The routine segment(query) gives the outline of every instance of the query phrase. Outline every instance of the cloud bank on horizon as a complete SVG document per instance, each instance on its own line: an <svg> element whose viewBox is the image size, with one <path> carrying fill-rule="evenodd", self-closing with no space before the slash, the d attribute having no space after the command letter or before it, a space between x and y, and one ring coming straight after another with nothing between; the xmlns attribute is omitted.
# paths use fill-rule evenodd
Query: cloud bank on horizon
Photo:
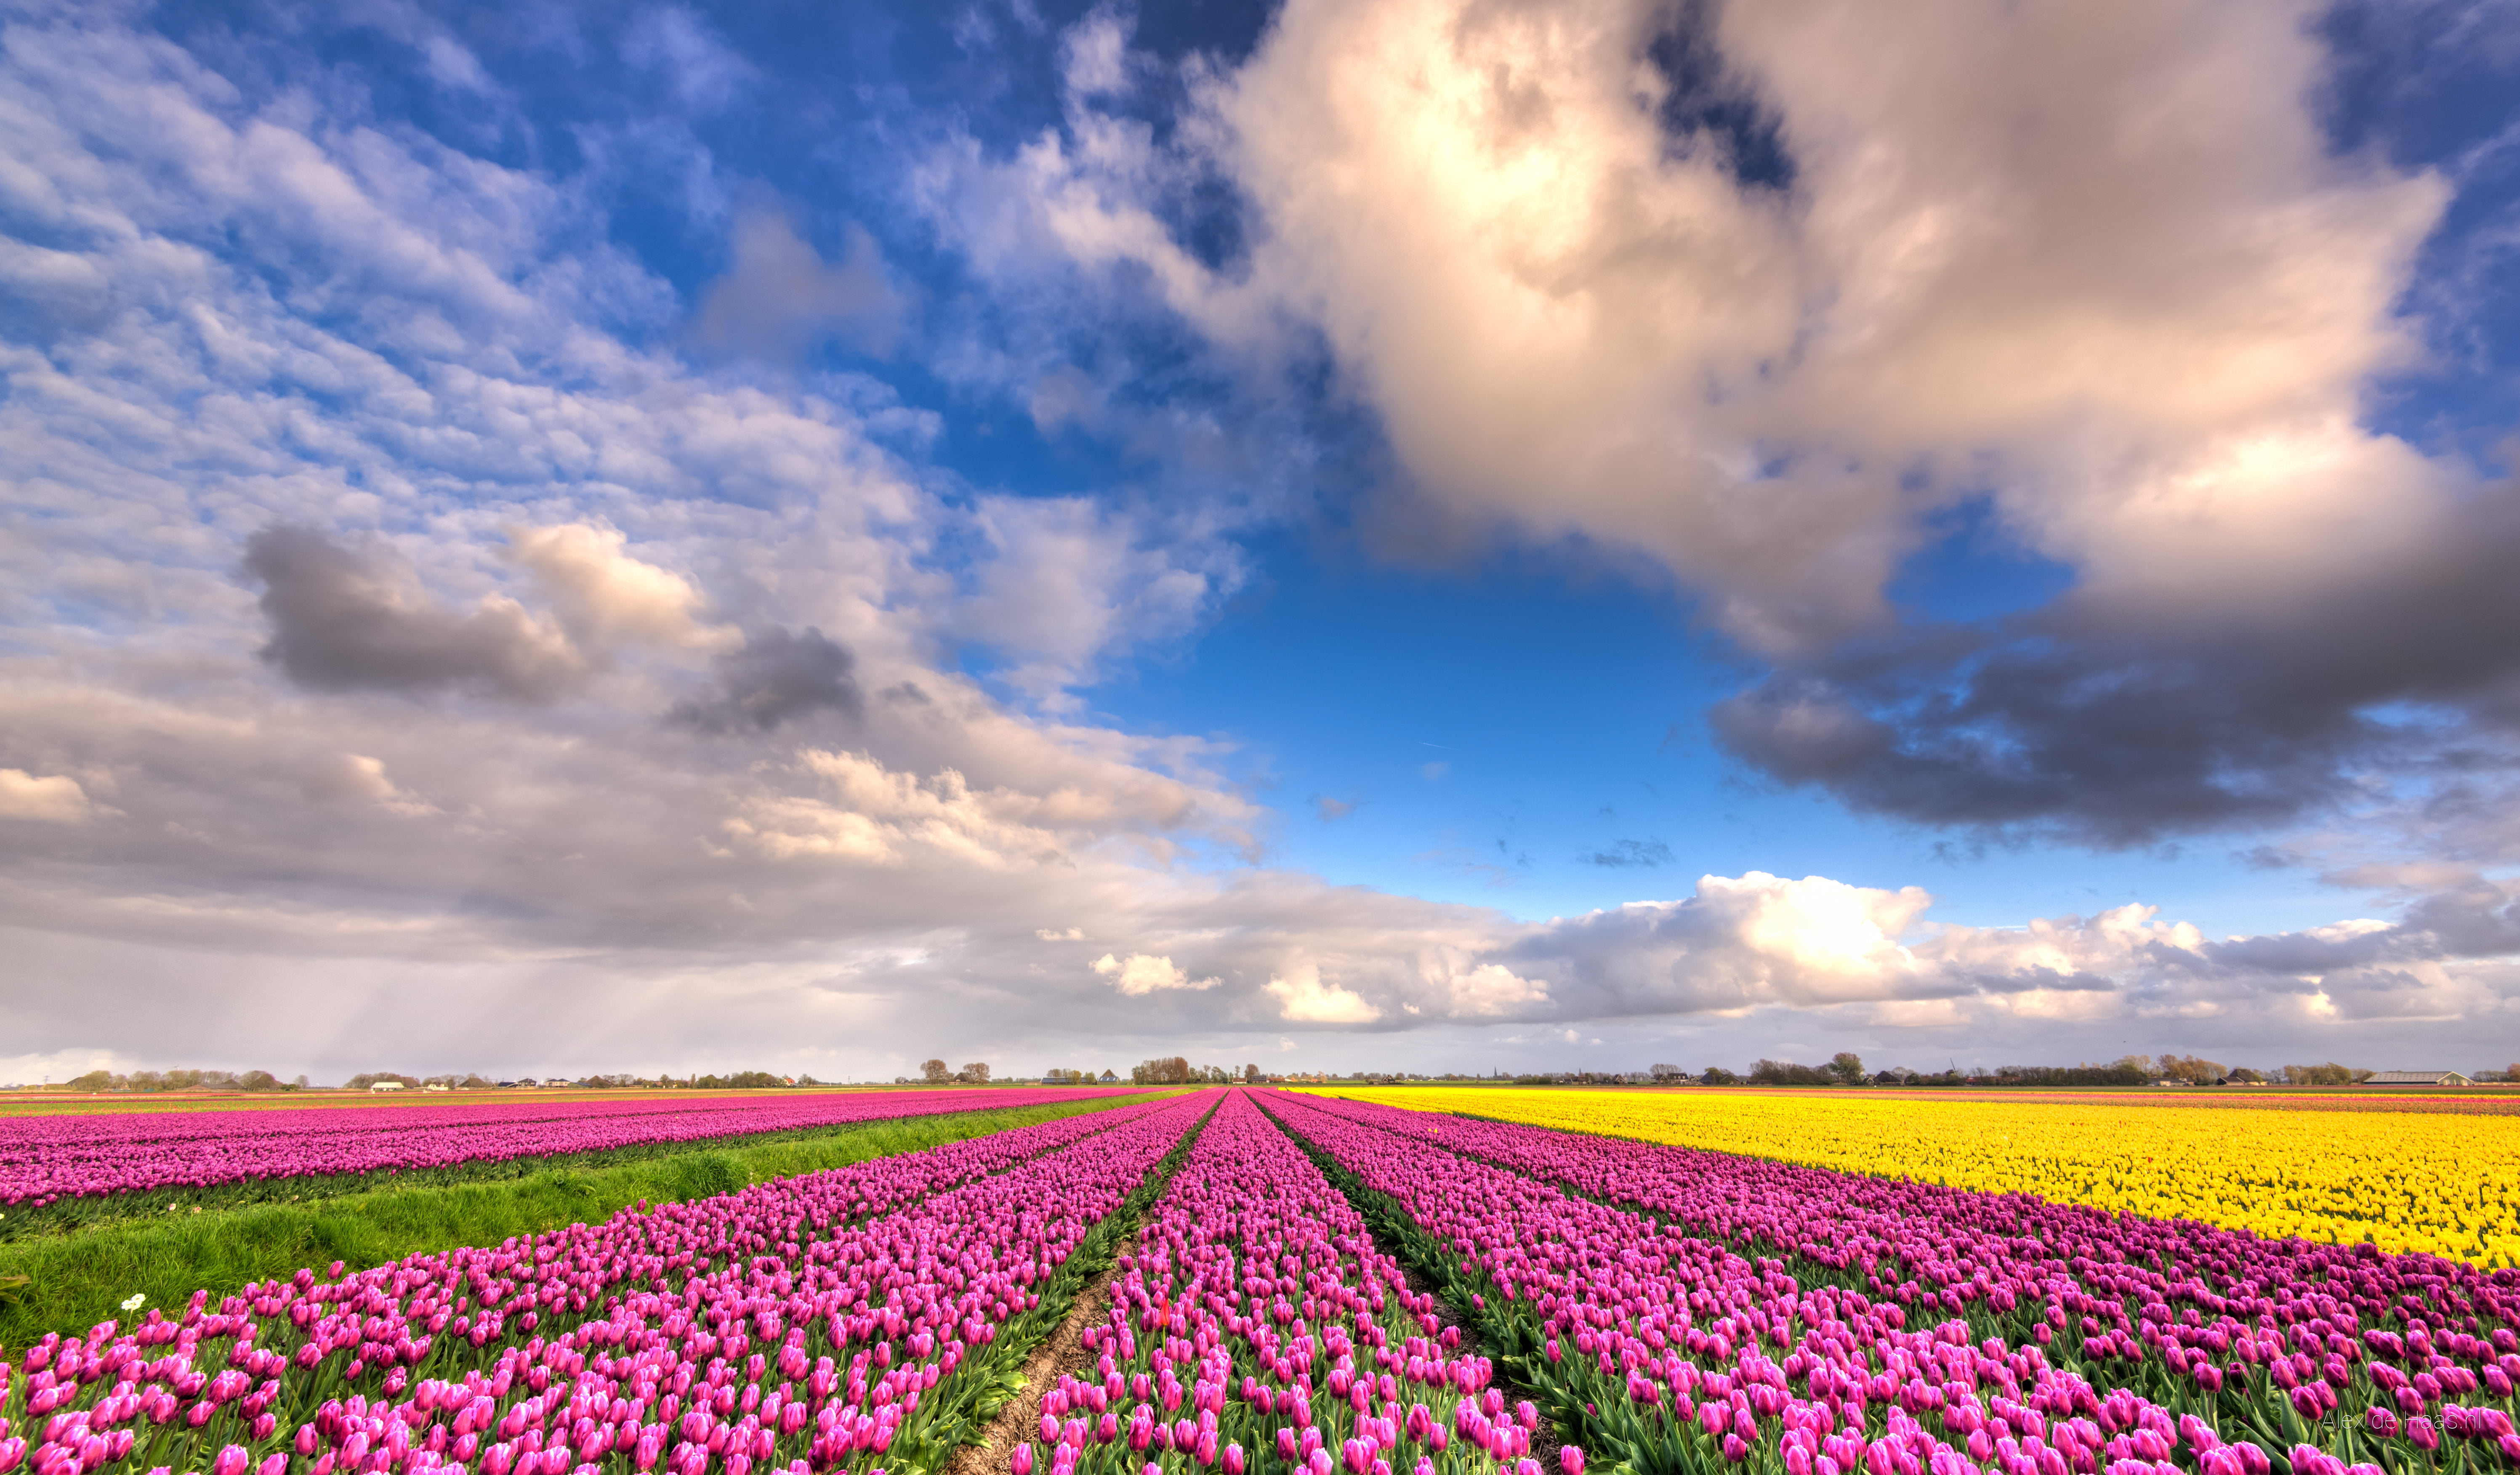
<svg viewBox="0 0 2520 1475"><path fill-rule="evenodd" d="M84 1062L654 1068L709 1059L887 1076L939 1050L1039 1067L1165 1052L1485 1067L1619 1030L1618 1056L1889 1047L2052 1060L2227 1040L2284 1054L2473 1049L2519 1018L2520 498L2497 459L2507 404L2403 415L2410 375L2513 376L2470 287L2520 244L2520 117L2507 107L2433 164L2340 136L2336 96L2390 40L2302 4L1865 5L1287 0L1244 47L1158 47L1123 12L968 5L936 71L978 99L846 119L806 109L720 14L537 10L516 27L416 7L316 24L250 8L194 32L150 10L19 6L0 32L0 916L13 956L0 1077ZM1097 693L1182 661L1268 576L1268 539L1334 522L1392 556L1475 562L1500 544L1574 551L1691 610L1746 679L1695 715L1748 781L1994 846L2127 851L2205 836L2375 898L2389 916L2210 937L2160 900L1995 926L1936 921L1929 891L1755 871L1552 919L1336 880L1281 859L1289 817L1341 821L1366 800L1275 794L1228 733L1189 736L1102 711ZM1964 514L2062 574L2054 594L1974 619L1915 609L1898 580ZM775 121L778 153L827 151L871 193L836 224L737 149ZM1036 485L960 425L1116 448L1096 485ZM2514 13L2491 3L2427 16L2478 39L2461 64L2520 70ZM1589 862L1623 889L1688 863L1687 843L1620 839Z"/></svg>

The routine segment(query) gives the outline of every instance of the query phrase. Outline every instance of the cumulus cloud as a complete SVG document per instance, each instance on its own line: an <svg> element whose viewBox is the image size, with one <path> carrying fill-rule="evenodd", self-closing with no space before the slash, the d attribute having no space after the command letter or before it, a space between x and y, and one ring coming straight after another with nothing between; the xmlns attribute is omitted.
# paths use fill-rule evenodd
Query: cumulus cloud
<svg viewBox="0 0 2520 1475"><path fill-rule="evenodd" d="M1271 976L1263 991L1277 1004L1281 1018L1291 1022L1328 1024L1369 1024L1382 1017L1382 1010L1358 994L1335 983L1325 982L1317 966L1308 963L1292 966L1284 977Z"/></svg>
<svg viewBox="0 0 2520 1475"><path fill-rule="evenodd" d="M259 603L272 631L260 653L301 687L323 691L377 690L410 692L462 688L512 698L538 700L554 695L583 675L583 661L564 636L505 596L486 595L471 610L458 613L414 585L314 528L281 524L255 533L246 544L243 568L265 589Z"/></svg>
<svg viewBox="0 0 2520 1475"><path fill-rule="evenodd" d="M579 524L511 529L508 536L515 559L531 570L554 601L560 619L582 648L601 651L624 643L644 643L681 648L720 647L739 637L729 627L704 625L699 618L705 602L686 577L625 555L626 535L615 528Z"/></svg>
<svg viewBox="0 0 2520 1475"><path fill-rule="evenodd" d="M1215 976L1193 980L1168 957L1134 954L1123 961L1110 954L1106 954L1092 964L1093 971L1108 980L1124 996L1141 997L1159 991L1182 990L1205 990L1215 988L1223 981Z"/></svg>

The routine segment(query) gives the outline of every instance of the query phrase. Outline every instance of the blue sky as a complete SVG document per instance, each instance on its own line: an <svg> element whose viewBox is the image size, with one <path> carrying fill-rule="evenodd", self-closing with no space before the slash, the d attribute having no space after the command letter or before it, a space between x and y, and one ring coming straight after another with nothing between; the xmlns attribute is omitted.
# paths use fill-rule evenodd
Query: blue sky
<svg viewBox="0 0 2520 1475"><path fill-rule="evenodd" d="M2520 14L2507 5L2139 5L2103 17L1936 3L1901 28L1822 1L1759 9L1571 0L1504 16L1429 0L1123 7L968 5L16 7L0 67L21 164L3 189L0 851L12 931L48 979L98 978L158 1025L109 1025L37 986L1 1000L18 1075L257 1049L317 1071L372 1068L380 1030L446 1068L576 1069L768 1064L880 1077L928 1054L1186 1053L1313 1063L1632 1065L1638 1049L2058 1058L2177 1048L2237 1060L2515 1047L2514 658L2512 433L2520 424ZM414 998L600 1023L564 1048L472 1045ZM186 989L209 957L291 1027L223 1035ZM698 996L713 1023L688 1039L657 1022Z"/></svg>

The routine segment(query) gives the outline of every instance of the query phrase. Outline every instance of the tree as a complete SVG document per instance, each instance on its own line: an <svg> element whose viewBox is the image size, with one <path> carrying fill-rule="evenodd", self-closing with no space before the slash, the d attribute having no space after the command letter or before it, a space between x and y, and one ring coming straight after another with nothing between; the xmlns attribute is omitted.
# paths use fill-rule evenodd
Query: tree
<svg viewBox="0 0 2520 1475"><path fill-rule="evenodd" d="M1254 1084L1259 1082L1263 1076L1259 1066L1248 1062L1242 1069L1242 1078L1246 1084ZM2515 1067L2515 1071L2520 1071L2520 1067Z"/></svg>
<svg viewBox="0 0 2520 1475"><path fill-rule="evenodd" d="M241 1078L239 1084L242 1090L251 1092L261 1092L281 1089L281 1083L272 1073L258 1069L246 1072Z"/></svg>
<svg viewBox="0 0 2520 1475"><path fill-rule="evenodd" d="M1739 1084L1740 1078L1734 1073L1721 1066L1708 1066L1701 1077L1703 1084L1711 1086L1728 1086Z"/></svg>
<svg viewBox="0 0 2520 1475"><path fill-rule="evenodd" d="M1192 1068L1184 1056L1149 1058L1133 1068L1131 1077L1133 1084L1149 1085L1173 1085L1188 1084L1192 1078Z"/></svg>
<svg viewBox="0 0 2520 1475"><path fill-rule="evenodd" d="M2357 1075L2353 1069L2332 1061L2324 1064L2313 1065L2290 1064L2283 1068L2283 1076L2288 1084L2303 1086L2341 1086L2353 1084Z"/></svg>
<svg viewBox="0 0 2520 1475"><path fill-rule="evenodd" d="M968 1062L962 1067L961 1077L970 1084L985 1085L990 1081L990 1066L985 1062Z"/></svg>
<svg viewBox="0 0 2520 1475"><path fill-rule="evenodd" d="M1866 1073L1859 1054L1851 1051L1840 1051L1833 1056L1829 1063L1822 1068L1841 1082L1852 1085L1862 1083Z"/></svg>
<svg viewBox="0 0 2520 1475"><path fill-rule="evenodd" d="M2163 1055L2160 1068L2165 1077L2190 1085L2201 1085L2222 1079L2226 1072L2226 1066L2199 1056L2181 1056L2174 1053Z"/></svg>
<svg viewBox="0 0 2520 1475"><path fill-rule="evenodd" d="M950 1074L946 1062L940 1058L932 1058L922 1062L922 1069L924 1081L931 1085L941 1085L949 1082Z"/></svg>
<svg viewBox="0 0 2520 1475"><path fill-rule="evenodd" d="M1680 1067L1670 1064L1657 1063L1650 1066L1650 1073L1656 1080L1663 1080L1684 1075Z"/></svg>

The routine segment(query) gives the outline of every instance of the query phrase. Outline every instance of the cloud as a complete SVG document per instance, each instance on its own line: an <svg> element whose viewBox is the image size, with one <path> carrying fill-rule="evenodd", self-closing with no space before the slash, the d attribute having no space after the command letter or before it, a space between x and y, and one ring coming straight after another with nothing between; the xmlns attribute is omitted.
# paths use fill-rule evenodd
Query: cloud
<svg viewBox="0 0 2520 1475"><path fill-rule="evenodd" d="M1314 334L1387 436L1397 471L1372 524L1409 549L1477 548L1491 534L1655 560L1770 674L1712 714L1729 752L1759 773L1904 819L2118 846L2195 829L2276 826L2359 797L2357 783L2443 761L2519 765L2507 594L2515 492L2368 424L2375 384L2418 362L2423 325L2404 315L2418 250L2447 216L2450 180L2328 147L2317 107L2332 59L2295 7L2179 1L2035 15L1995 0L1938 0L1893 19L1843 0L1684 7L1603 0L1532 10L1453 0L1292 1L1239 68L1186 73L1192 104L1166 148L1098 100L1146 60L1107 22L1071 31L1066 115L998 178L1035 239L1057 245L1085 276L1142 283L1213 350L1262 370L1301 362ZM2069 568L2072 590L2035 614L1955 631L1895 607L1885 590L1958 508L1983 508L2006 551ZM1193 247L1228 190L1241 246L1220 262ZM2392 703L2440 703L2448 720L2428 735L2373 717Z"/></svg>
<svg viewBox="0 0 2520 1475"><path fill-rule="evenodd" d="M1044 941L1082 941L1084 936L1083 929L1076 927L1069 927L1063 929L1042 928L1036 929L1035 935Z"/></svg>
<svg viewBox="0 0 2520 1475"><path fill-rule="evenodd" d="M68 825L84 823L94 814L94 805L77 780L64 775L37 777L17 768L0 768L0 818Z"/></svg>
<svg viewBox="0 0 2520 1475"><path fill-rule="evenodd" d="M1598 867L1616 869L1656 868L1674 863L1674 856L1668 844L1657 839L1622 839L1601 850L1578 857L1580 863Z"/></svg>
<svg viewBox="0 0 2520 1475"><path fill-rule="evenodd" d="M1052 710L1066 710L1076 705L1065 690L1093 679L1100 662L1192 632L1241 580L1240 559L1203 528L1176 526L1081 498L989 497L974 506L968 529L987 550L968 573L968 590L951 614L955 633L993 648L1011 661L996 680Z"/></svg>
<svg viewBox="0 0 2520 1475"><path fill-rule="evenodd" d="M256 532L246 544L243 568L265 589L259 603L272 632L260 654L297 684L312 690L423 692L453 687L521 700L545 700L579 680L584 662L562 635L502 595L485 595L471 611L456 614L418 587L310 527L282 524Z"/></svg>
<svg viewBox="0 0 2520 1475"><path fill-rule="evenodd" d="M1421 777L1428 782L1436 782L1442 780L1449 772L1451 764L1447 761L1438 760L1429 762L1421 766Z"/></svg>
<svg viewBox="0 0 2520 1475"><path fill-rule="evenodd" d="M2419 773L2449 749L2469 769L2507 768L2520 750L2520 657L2498 632L2520 628L2520 598L2505 573L2520 551L2520 504L2505 485L2457 515L2440 543L2408 553L2374 549L2364 569L2273 617L2155 623L2089 592L1988 636L1928 635L1849 646L1841 654L1771 677L1717 704L1709 716L1719 742L1748 765L1785 782L1822 786L1858 808L1929 824L2047 831L2105 845L2141 844L2166 834L2274 825L2373 798L2375 773Z"/></svg>
<svg viewBox="0 0 2520 1475"><path fill-rule="evenodd" d="M725 109L759 78L757 68L730 48L703 19L682 6L659 6L642 12L625 31L621 49L623 58L632 67L662 79L682 108L697 114Z"/></svg>
<svg viewBox="0 0 2520 1475"><path fill-rule="evenodd" d="M1348 817L1362 807L1365 801L1354 799L1341 799L1325 795L1314 795L1310 801L1318 819L1326 823L1338 821Z"/></svg>
<svg viewBox="0 0 2520 1475"><path fill-rule="evenodd" d="M557 526L510 529L508 536L515 559L532 571L553 601L560 619L582 648L604 650L624 643L644 643L679 648L703 648L726 645L741 637L729 627L703 625L698 620L705 602L685 577L625 555L626 535L611 527L565 524Z"/></svg>
<svg viewBox="0 0 2520 1475"><path fill-rule="evenodd" d="M669 723L711 735L745 730L768 732L786 722L831 711L854 722L864 717L865 699L854 674L856 660L846 648L810 627L800 634L774 627L746 634L742 648L712 657L720 691L709 698L678 701L666 715Z"/></svg>
<svg viewBox="0 0 2520 1475"><path fill-rule="evenodd" d="M887 279L877 244L861 227L848 227L841 263L829 267L813 246L800 238L788 216L774 210L753 210L739 216L734 227L732 266L703 291L690 328L691 342L708 353L746 355L781 365L793 364L819 342L835 336L856 349L879 357L890 352L901 332L904 304Z"/></svg>
<svg viewBox="0 0 2520 1475"><path fill-rule="evenodd" d="M1092 971L1108 979L1122 996L1141 997L1159 991L1213 989L1223 981L1216 976L1193 980L1167 957L1133 954L1124 961L1106 954L1092 964Z"/></svg>
<svg viewBox="0 0 2520 1475"><path fill-rule="evenodd" d="M1333 983L1325 983L1317 966L1304 964L1292 967L1284 977L1271 976L1263 991L1277 1003L1281 1016L1287 1021L1326 1024L1369 1024L1382 1017L1382 1010L1359 995Z"/></svg>

